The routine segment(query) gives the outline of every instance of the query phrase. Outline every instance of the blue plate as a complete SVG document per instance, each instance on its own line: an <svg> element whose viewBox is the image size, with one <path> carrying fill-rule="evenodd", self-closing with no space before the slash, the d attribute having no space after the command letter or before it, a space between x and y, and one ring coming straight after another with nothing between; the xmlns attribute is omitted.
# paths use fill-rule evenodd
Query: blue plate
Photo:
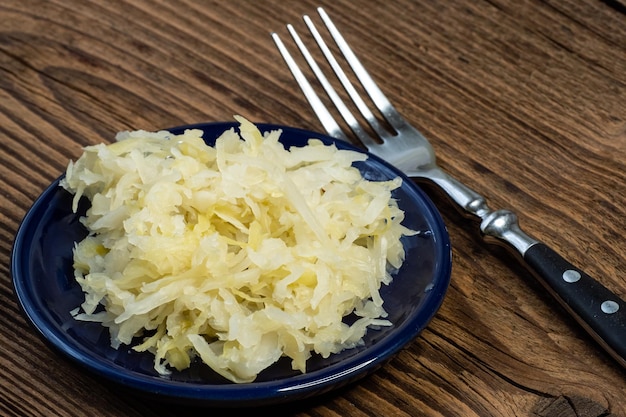
<svg viewBox="0 0 626 417"><path fill-rule="evenodd" d="M365 177L372 180L385 180L399 176L403 178L403 184L394 195L406 215L405 226L421 232L416 236L403 238L406 252L406 260L390 285L382 287L381 294L393 326L368 332L363 346L332 355L328 358L314 357L307 361L307 374L292 371L289 360L281 360L261 373L255 382L247 384L232 384L198 362L186 370L163 378L153 368L153 356L148 353L137 353L123 346L118 350L111 348L108 330L97 323L75 321L69 312L83 302L83 293L73 277L72 250L75 241L81 240L87 233L78 220L87 208L84 202L78 215L71 212L72 196L60 187L58 179L45 190L26 215L17 233L13 248L11 271L16 295L26 316L45 340L63 354L92 372L124 388L152 397L183 404L228 407L254 406L281 403L318 395L352 382L374 371L422 331L439 309L449 284L451 271L451 250L447 231L438 212L430 200L413 181L379 158L370 155L367 161L356 163ZM282 129L282 142L287 146L304 146L309 138L317 138L328 144L335 143L338 148L361 151L350 145L317 133L277 125L259 124L261 131ZM225 129L237 127L238 123L210 123L168 129L174 133L180 133L187 128L203 129L206 143L212 144Z"/></svg>

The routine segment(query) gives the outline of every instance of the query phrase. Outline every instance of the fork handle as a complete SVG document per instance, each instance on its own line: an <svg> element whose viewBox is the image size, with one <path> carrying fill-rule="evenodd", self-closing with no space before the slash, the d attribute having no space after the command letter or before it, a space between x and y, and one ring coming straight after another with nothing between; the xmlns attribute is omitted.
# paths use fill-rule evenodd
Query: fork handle
<svg viewBox="0 0 626 417"><path fill-rule="evenodd" d="M626 368L626 302L595 279L573 265L548 246L523 232L519 226L517 217L513 212L506 210L491 211L482 196L440 170L435 169L422 177L428 178L441 188L466 212L481 219L480 229L487 242L502 244L512 249L520 256L525 265L554 297L605 350L620 364Z"/></svg>
<svg viewBox="0 0 626 417"><path fill-rule="evenodd" d="M543 243L539 243L530 247L524 255L524 259L527 264L541 279L543 283L553 295L577 320L597 342L605 348L622 366L626 366L626 303L615 294L589 275L575 267L552 249Z"/></svg>

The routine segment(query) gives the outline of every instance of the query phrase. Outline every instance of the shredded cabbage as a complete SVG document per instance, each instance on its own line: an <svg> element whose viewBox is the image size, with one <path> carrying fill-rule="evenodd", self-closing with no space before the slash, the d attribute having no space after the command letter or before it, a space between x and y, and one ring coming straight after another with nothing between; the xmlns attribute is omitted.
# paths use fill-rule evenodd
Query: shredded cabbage
<svg viewBox="0 0 626 417"><path fill-rule="evenodd" d="M196 357L230 381L242 383L254 381L258 374L284 356L290 357L293 369L306 373L306 361L315 353L323 357L360 345L369 327L390 326L379 291L381 285L391 283L391 273L403 263L404 252L400 237L414 233L400 223L405 217L390 193L401 185L401 179L377 182L365 180L352 163L366 159L366 154L339 149L312 138L305 147L287 149L279 142L280 130L261 134L255 125L237 116L241 128L225 131L211 148L204 143L201 130L187 130L182 134L139 131L118 133L115 144L87 146L78 161L70 162L61 185L74 195L73 208L76 212L80 198L87 198L92 204L81 221L90 233L74 247L74 274L85 295L84 303L71 312L77 320L96 321L109 328L112 346L129 345L135 350L153 352L155 369L163 375L189 367ZM343 319L352 313L356 319L347 324Z"/></svg>

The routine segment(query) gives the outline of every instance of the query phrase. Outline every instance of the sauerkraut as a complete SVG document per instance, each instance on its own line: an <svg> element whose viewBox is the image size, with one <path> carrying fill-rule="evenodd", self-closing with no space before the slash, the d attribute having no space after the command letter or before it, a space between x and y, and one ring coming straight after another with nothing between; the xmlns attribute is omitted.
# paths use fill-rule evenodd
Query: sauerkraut
<svg viewBox="0 0 626 417"><path fill-rule="evenodd" d="M391 273L402 265L404 252L400 237L414 233L401 224L404 216L391 192L402 184L400 178L384 181L367 181L352 163L366 159L366 154L338 149L311 138L306 146L287 149L279 142L280 130L262 134L254 124L237 116L241 128L224 131L212 148L204 143L201 130L188 129L182 134L139 131L118 133L115 144L87 146L77 162L70 162L61 185L73 195L73 208L76 212L80 198L88 198L90 207L81 219L89 234L74 246L74 276L84 293L84 302L71 312L77 320L96 321L109 328L113 348L123 345L154 353L154 368L162 375L187 368L198 359L229 380L238 383L252 382L258 374L284 356L290 358L293 369L306 372L306 361L315 353L323 357L360 345L369 327L389 326L379 289L393 279Z"/></svg>

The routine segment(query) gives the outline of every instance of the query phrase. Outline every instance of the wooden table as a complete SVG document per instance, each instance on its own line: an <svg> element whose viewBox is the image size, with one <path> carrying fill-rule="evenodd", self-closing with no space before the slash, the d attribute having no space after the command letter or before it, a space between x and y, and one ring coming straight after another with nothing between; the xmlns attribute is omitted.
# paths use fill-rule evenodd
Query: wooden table
<svg viewBox="0 0 626 417"><path fill-rule="evenodd" d="M11 286L10 260L13 239L22 217L44 188L63 172L68 160L78 158L84 145L112 141L116 131L134 129L152 130L196 122L231 120L238 113L256 122L278 123L318 131L322 129L271 41L270 30L287 37L286 22L305 30L300 17L323 5L372 74L400 111L431 140L444 170L486 195L491 207L515 209L525 230L543 240L617 293L626 298L626 4L622 0L506 1L300 1L129 1L4 0L0 6L0 204L0 415L125 416L176 416L202 412L123 395L60 357L42 342L20 312ZM427 190L441 211L452 239L454 264L451 285L441 309L427 329L374 375L338 392L304 402L271 409L269 413L308 416L380 415L479 416L626 416L626 372L585 333L506 250L483 243L475 223L468 222L439 194Z"/></svg>

